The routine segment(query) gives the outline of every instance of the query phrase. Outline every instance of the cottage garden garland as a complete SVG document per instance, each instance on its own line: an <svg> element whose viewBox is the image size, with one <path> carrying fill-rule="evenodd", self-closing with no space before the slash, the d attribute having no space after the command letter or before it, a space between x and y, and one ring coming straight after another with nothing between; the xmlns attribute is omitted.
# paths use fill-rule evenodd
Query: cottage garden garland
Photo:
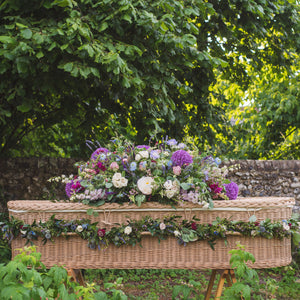
<svg viewBox="0 0 300 300"><path fill-rule="evenodd" d="M33 244L40 236L44 244L49 241L53 242L55 237L64 236L69 239L69 234L76 234L83 239L88 241L87 246L92 249L101 249L106 248L112 244L116 246L141 244L143 234L148 233L162 241L168 237L177 238L178 244L186 246L186 243L206 240L213 249L216 239L222 239L227 240L227 236L234 233L242 234L242 236L253 237L259 236L270 239L273 238L281 239L295 235L299 240L299 230L300 224L296 219L292 218L288 220L273 222L269 219L258 223L253 216L249 222L237 221L231 221L225 218L223 219L218 218L210 224L201 224L197 223L198 219L194 218L190 221L182 220L180 216L170 216L163 219L153 219L149 216L137 221L127 220L127 224L118 225L108 230L98 227L98 222L92 223L89 219L73 220L69 221L58 219L54 215L46 222L41 221L37 222L35 221L30 225L12 217L8 223L0 222L0 230L1 239L11 242L13 238L20 236L27 239L27 243Z"/></svg>

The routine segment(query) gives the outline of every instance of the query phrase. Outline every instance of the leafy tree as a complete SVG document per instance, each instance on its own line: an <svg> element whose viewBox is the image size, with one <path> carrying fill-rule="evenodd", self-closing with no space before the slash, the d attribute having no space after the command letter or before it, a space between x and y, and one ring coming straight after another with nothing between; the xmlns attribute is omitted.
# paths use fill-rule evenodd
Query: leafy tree
<svg viewBox="0 0 300 300"><path fill-rule="evenodd" d="M236 85L224 80L220 76L215 88L224 94L228 100L230 110L228 110L228 118L231 120L232 126L228 127L228 134L232 137L229 139L220 138L220 147L231 153L237 158L264 159L300 159L300 65L300 57L295 53L290 55L295 59L290 73L281 67L279 72L274 72L272 66L268 64L264 65L259 72L255 71L250 65L247 65L248 76L252 79L247 89L243 91Z"/></svg>
<svg viewBox="0 0 300 300"><path fill-rule="evenodd" d="M7 0L0 3L0 130L2 138L0 152L2 156L39 155L82 156L85 149L83 141L87 139L104 141L118 133L134 138L138 142L143 142L145 136L157 133L179 138L188 133L197 139L199 143L216 147L216 136L227 133L225 113L226 97L208 89L215 81L214 69L219 69L228 80L246 88L250 84L247 66L239 61L239 57L244 56L253 69L259 69L265 63L282 67L288 71L292 61L288 54L289 49L299 49L299 18L297 1L237 0L156 0L152 1L134 0L59 0L29 1Z"/></svg>

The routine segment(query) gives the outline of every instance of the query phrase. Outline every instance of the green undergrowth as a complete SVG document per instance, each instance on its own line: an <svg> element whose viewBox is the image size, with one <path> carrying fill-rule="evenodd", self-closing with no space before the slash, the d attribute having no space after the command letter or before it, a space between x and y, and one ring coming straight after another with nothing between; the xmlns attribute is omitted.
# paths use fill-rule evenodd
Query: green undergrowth
<svg viewBox="0 0 300 300"><path fill-rule="evenodd" d="M117 280L122 278L122 282L115 287L120 289L127 295L128 299L137 300L165 300L182 299L197 300L204 299L209 280L211 274L211 270L171 270L167 269L159 270L146 270L142 269L124 270L119 269L103 270L91 270L85 270L85 280L90 283L94 283L104 290L104 285L109 282L116 284ZM258 299L262 300L269 299L288 300L295 299L300 300L300 272L299 268L295 263L285 267L255 270L258 275L258 279L251 282L241 281L244 285L249 285L251 292L251 299ZM219 275L218 274L212 291L216 291ZM225 283L224 291L228 287Z"/></svg>

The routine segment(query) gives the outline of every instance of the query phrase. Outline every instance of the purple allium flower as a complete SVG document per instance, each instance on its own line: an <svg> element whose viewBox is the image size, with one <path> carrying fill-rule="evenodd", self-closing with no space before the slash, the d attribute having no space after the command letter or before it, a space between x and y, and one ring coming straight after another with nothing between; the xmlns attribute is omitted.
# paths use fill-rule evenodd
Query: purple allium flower
<svg viewBox="0 0 300 300"><path fill-rule="evenodd" d="M136 148L141 149L145 148L143 149L148 149L151 147L147 145L137 145L139 146L136 146Z"/></svg>
<svg viewBox="0 0 300 300"><path fill-rule="evenodd" d="M102 153L106 153L110 151L106 148L99 148L97 149L92 153L91 158L92 159L94 160L97 159L98 155Z"/></svg>
<svg viewBox="0 0 300 300"><path fill-rule="evenodd" d="M183 150L176 150L172 155L171 159L172 161L174 166L181 166L181 167L185 164L189 164L193 162L193 158L192 157L187 151Z"/></svg>
<svg viewBox="0 0 300 300"><path fill-rule="evenodd" d="M235 200L237 198L239 190L238 185L234 182L232 182L228 184L224 184L226 192L226 194L230 200Z"/></svg>
<svg viewBox="0 0 300 300"><path fill-rule="evenodd" d="M65 189L66 195L70 198L72 194L72 185L74 184L73 179L72 181L66 184Z"/></svg>

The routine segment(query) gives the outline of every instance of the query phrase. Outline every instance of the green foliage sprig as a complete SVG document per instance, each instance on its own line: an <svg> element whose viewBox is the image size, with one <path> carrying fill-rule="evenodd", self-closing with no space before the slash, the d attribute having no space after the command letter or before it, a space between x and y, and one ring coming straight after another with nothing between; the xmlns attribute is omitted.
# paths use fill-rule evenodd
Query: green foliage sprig
<svg viewBox="0 0 300 300"><path fill-rule="evenodd" d="M270 239L273 238L282 239L286 237L291 237L292 234L299 234L299 223L294 219L273 222L269 219L260 222L252 221L248 222L240 221L231 221L225 218L223 219L218 218L210 224L200 224L198 219L193 217L191 221L185 220L181 220L181 216L169 216L162 219L153 219L147 216L139 220L129 220L124 224L117 224L109 230L99 226L98 222L92 222L88 219L73 220L69 221L55 218L53 214L50 219L45 222L41 221L30 224L24 224L24 222L11 217L10 221L5 223L0 223L0 227L1 239L9 241L20 236L27 239L27 243L33 244L40 236L44 244L50 241L54 241L55 237L63 236L69 238L73 233L88 241L88 247L92 249L97 249L105 248L112 244L116 246L140 244L143 236L146 233L158 238L159 241L171 237L177 238L178 244L185 246L187 243L197 241L207 241L214 250L215 240L222 239L226 240L229 235L238 233L244 236L254 237L258 236Z"/></svg>
<svg viewBox="0 0 300 300"><path fill-rule="evenodd" d="M81 286L75 281L71 281L67 274L67 270L62 267L55 266L48 270L40 260L41 258L41 254L36 252L35 246L22 249L19 254L15 256L13 260L6 265L0 263L0 300L7 300L11 299L18 300L30 300L34 299L51 300L74 300L78 299L95 300L99 299L104 300L126 300L127 296L120 290L115 289L114 285L106 286L107 292L99 291L99 288L94 283L90 284L86 283L86 286Z"/></svg>

